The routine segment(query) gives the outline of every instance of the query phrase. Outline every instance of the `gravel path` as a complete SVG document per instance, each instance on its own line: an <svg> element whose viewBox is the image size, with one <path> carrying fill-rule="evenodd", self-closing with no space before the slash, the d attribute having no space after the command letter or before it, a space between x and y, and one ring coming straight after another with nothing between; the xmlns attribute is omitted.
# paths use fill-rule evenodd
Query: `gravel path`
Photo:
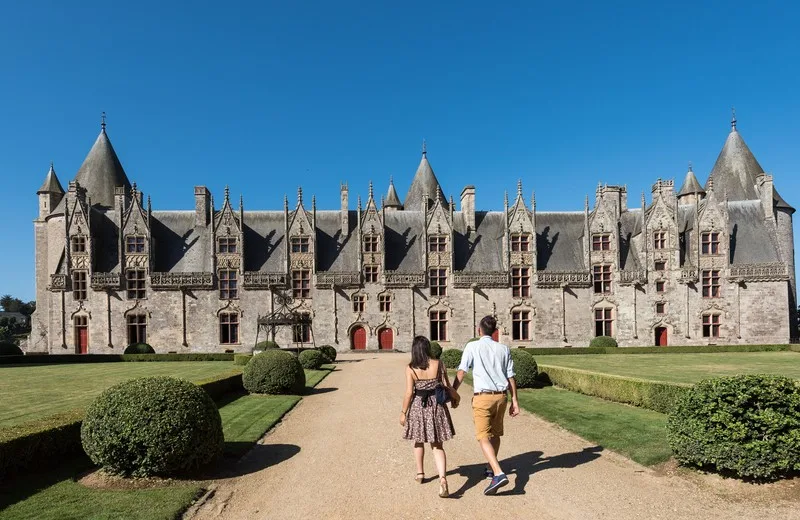
<svg viewBox="0 0 800 520"><path fill-rule="evenodd" d="M451 499L439 499L436 478L417 485L410 441L402 440L398 419L404 382L403 370L407 355L374 355L343 355L337 369L320 384L316 394L305 397L295 410L232 469L231 477L213 481L211 492L186 513L188 519L383 518L467 518L608 519L800 519L800 485L781 485L778 501L774 487L748 485L712 477L660 473L641 466L621 456L595 446L574 435L525 412L507 421L500 460L512 483L494 497L483 496L482 457L473 433L467 387L462 387L463 405L453 412L457 437L446 445ZM426 475L436 476L432 456L426 452Z"/></svg>

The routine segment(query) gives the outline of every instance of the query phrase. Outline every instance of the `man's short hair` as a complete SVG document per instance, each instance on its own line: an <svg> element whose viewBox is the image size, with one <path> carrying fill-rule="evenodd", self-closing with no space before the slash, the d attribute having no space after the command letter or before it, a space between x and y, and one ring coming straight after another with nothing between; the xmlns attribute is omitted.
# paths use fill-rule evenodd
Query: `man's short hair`
<svg viewBox="0 0 800 520"><path fill-rule="evenodd" d="M497 330L497 321L493 316L489 315L483 318L480 322L479 326L481 330L482 334L490 336Z"/></svg>

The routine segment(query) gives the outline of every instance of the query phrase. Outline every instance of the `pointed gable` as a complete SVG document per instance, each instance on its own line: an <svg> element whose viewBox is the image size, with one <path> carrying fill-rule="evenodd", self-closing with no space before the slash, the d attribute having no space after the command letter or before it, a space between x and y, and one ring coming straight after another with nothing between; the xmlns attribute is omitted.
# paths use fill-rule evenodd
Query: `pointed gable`
<svg viewBox="0 0 800 520"><path fill-rule="evenodd" d="M107 135L104 124L100 133L77 173L75 180L86 189L94 205L112 208L114 204L115 187L122 186L130 191L131 185Z"/></svg>

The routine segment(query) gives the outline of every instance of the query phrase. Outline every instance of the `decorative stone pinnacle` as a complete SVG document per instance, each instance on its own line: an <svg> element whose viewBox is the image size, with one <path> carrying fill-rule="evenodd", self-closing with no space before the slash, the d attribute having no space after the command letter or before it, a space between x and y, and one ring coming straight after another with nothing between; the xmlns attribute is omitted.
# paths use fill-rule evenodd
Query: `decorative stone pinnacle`
<svg viewBox="0 0 800 520"><path fill-rule="evenodd" d="M522 185L521 178L519 178L517 184L517 196L520 197L522 196Z"/></svg>
<svg viewBox="0 0 800 520"><path fill-rule="evenodd" d="M227 184L224 189L224 196L225 202L229 202L229 187Z"/></svg>
<svg viewBox="0 0 800 520"><path fill-rule="evenodd" d="M423 139L422 148L422 153L423 157L426 157L427 151L426 141L427 140Z"/></svg>
<svg viewBox="0 0 800 520"><path fill-rule="evenodd" d="M303 195L302 188L303 187L299 186L298 187L297 193L298 205L302 204Z"/></svg>
<svg viewBox="0 0 800 520"><path fill-rule="evenodd" d="M372 199L374 195L373 190L373 183L371 179L369 182L369 198Z"/></svg>
<svg viewBox="0 0 800 520"><path fill-rule="evenodd" d="M731 124L732 130L736 130L737 120L736 121L736 116L735 107L733 107L731 108L732 112L732 117Z"/></svg>
<svg viewBox="0 0 800 520"><path fill-rule="evenodd" d="M103 111L101 115L101 131L105 132L106 128L106 113Z"/></svg>

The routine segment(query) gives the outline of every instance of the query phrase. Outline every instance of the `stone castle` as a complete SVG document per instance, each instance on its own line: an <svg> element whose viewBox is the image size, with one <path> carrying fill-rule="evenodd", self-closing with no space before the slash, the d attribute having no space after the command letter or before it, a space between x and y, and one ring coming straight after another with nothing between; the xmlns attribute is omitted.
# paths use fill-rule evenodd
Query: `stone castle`
<svg viewBox="0 0 800 520"><path fill-rule="evenodd" d="M475 186L463 187L459 205L445 197L424 150L406 198L401 202L391 181L386 196L376 200L371 183L367 200L351 204L347 185L341 185L341 209L321 211L298 190L297 201L278 210L245 210L241 198L235 208L226 189L219 205L204 186L195 186L193 211L158 211L127 176L103 126L99 136L65 193L52 166L38 192L39 214L35 221L36 305L28 352L71 353L120 353L129 343L148 342L159 352L202 352L249 351L258 340L268 339L259 323L282 307L301 320L275 330L275 340L282 346L333 344L337 349L409 349L413 335L424 334L445 347L464 347L482 316L492 314L498 319L500 340L512 346L586 346L595 335L614 336L621 346L786 343L796 336L796 298L792 217L794 210L780 195L739 134L734 117L731 131L703 188L690 168L677 192L672 181L656 180L649 206L643 193L638 207L629 207L626 187L598 185L593 205L574 212L538 212L534 198L525 202L521 182L500 211L477 211Z"/></svg>

